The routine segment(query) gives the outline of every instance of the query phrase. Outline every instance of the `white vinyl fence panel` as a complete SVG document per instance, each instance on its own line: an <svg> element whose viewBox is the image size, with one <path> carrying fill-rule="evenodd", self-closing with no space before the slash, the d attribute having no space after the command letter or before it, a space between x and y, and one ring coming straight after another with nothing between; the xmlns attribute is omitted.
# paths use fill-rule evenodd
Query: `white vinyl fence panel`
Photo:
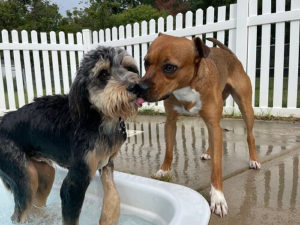
<svg viewBox="0 0 300 225"><path fill-rule="evenodd" d="M280 108L282 107L283 87L284 69L284 57L281 56L284 55L284 41L285 27L285 23L283 22L279 22L281 23L276 23L275 45L275 61L274 66L275 64L274 75L274 90L276 90L277 91L273 93L273 107ZM285 0L276 0L276 13L281 13L285 11Z"/></svg>
<svg viewBox="0 0 300 225"><path fill-rule="evenodd" d="M143 60L149 46L160 32L191 39L197 36L201 38L214 37L225 44L237 55L248 74L251 81L253 94L252 103L256 114L268 114L278 116L295 116L300 117L299 66L300 0L291 0L291 10L286 10L286 0L262 0L262 9L258 8L258 0L237 0L237 4L231 4L229 8L224 7L199 9L194 13L188 12L184 15L180 13L175 16L168 16L157 20L143 21L139 23L129 24L98 31L84 30L75 34L66 34L62 32L38 33L34 31L29 32L25 31L20 32L2 30L0 40L0 114L9 110L14 110L32 101L34 97L56 94L67 94L74 79L80 62L84 54L91 49L99 45L125 48L136 60L141 75L146 74L143 65ZM230 96L226 101L224 107L224 113L239 113L238 107ZM150 108L161 111L165 111L162 102L146 104L144 108ZM213 44L208 40L206 44L212 48Z"/></svg>

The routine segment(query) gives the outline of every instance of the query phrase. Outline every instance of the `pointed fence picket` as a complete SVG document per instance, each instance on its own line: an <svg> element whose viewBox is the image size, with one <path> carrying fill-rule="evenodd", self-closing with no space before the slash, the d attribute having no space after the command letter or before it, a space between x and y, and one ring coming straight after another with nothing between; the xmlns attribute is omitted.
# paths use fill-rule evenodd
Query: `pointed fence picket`
<svg viewBox="0 0 300 225"><path fill-rule="evenodd" d="M82 46L83 46L83 42L82 33L78 32L76 33L77 45ZM81 61L82 60L84 51L83 50L79 50L78 53L78 61L79 65Z"/></svg>
<svg viewBox="0 0 300 225"><path fill-rule="evenodd" d="M1 52L0 54L0 110L6 110L5 97L4 87L3 80L2 67Z"/></svg>
<svg viewBox="0 0 300 225"><path fill-rule="evenodd" d="M130 24L127 24L126 27L126 39L131 39L132 37L132 31L131 27L132 28ZM130 45L126 46L126 48L127 52L131 55L133 55L132 51L132 47L133 46Z"/></svg>
<svg viewBox="0 0 300 225"><path fill-rule="evenodd" d="M208 7L207 9L206 20L206 24L213 24L214 22L214 8L212 7ZM206 33L206 38L210 38L208 37L212 38L213 36L213 32L210 32ZM209 41L206 41L205 43L208 47L212 47L213 45L213 43Z"/></svg>
<svg viewBox="0 0 300 225"><path fill-rule="evenodd" d="M75 34L66 34L62 32L38 33L32 30L28 35L27 31L18 32L14 30L10 33L5 30L1 31L0 54L0 113L9 110L13 110L33 100L34 96L68 93L71 83L75 77L77 69L84 54L91 49L99 45L125 48L135 60L142 76L146 73L143 64L148 47L160 32L176 36L186 37L190 40L194 37L215 37L230 48L238 56L251 80L253 96L252 103L256 114L267 114L285 116L293 115L300 116L300 95L298 91L299 81L299 38L300 4L298 0L291 0L291 9L287 11L284 0L276 0L276 2L269 0L262 0L262 14L258 15L258 0L237 0L237 4L231 4L228 10L224 5L215 9L209 6L206 10L198 9L195 13L189 12L183 14L179 13L175 16L170 15L165 18L124 25L97 31L84 30ZM233 99L229 96L224 106L224 113L239 113L237 105L233 103ZM146 107L161 111L164 110L162 102L157 103L145 104ZM271 38L275 38L274 56L272 56L271 46ZM274 75L269 71L274 59ZM290 26L289 35L285 35L287 31L286 26L288 22ZM213 46L212 42L203 40L209 46ZM271 32L271 24L274 24L275 32ZM269 90L269 84L273 86L273 90ZM285 41L285 36L290 38ZM21 42L18 41L21 35ZM261 37L256 36L261 33Z"/></svg>
<svg viewBox="0 0 300 225"><path fill-rule="evenodd" d="M76 64L75 51L69 51L70 63L71 79L71 81L73 81L75 77L76 73ZM74 43L74 38L73 34L69 33L68 36L68 43L71 45L75 44Z"/></svg>
<svg viewBox="0 0 300 225"><path fill-rule="evenodd" d="M231 29L229 31L228 42L228 46L234 53L235 51L236 33L236 29ZM229 107L228 113L232 113L233 112L232 109L234 105L232 96L228 96L228 98L226 100L225 107L226 105L225 109L227 108L228 109ZM230 20L234 20L236 17L236 4L231 4L230 7L229 18ZM224 110L225 111L226 113L226 110Z"/></svg>
<svg viewBox="0 0 300 225"><path fill-rule="evenodd" d="M139 44L135 44L133 47L133 56L136 62L137 66L140 72L140 51ZM134 38L140 37L139 36L139 32L140 28L139 27L139 23L134 23L134 28L133 30L134 34Z"/></svg>
<svg viewBox="0 0 300 225"><path fill-rule="evenodd" d="M201 27L203 24L203 11L202 9L198 9L196 12L196 27ZM200 37L202 40L202 34L197 34L194 36Z"/></svg>
<svg viewBox="0 0 300 225"><path fill-rule="evenodd" d="M274 74L274 90L276 90L273 94L273 107L280 108L282 107L283 89L284 67L284 57L281 56L284 55L284 43L285 23L283 22L279 22L281 23L276 23L275 45L275 60L274 67L275 65ZM276 13L280 13L285 11L285 0L276 0Z"/></svg>
<svg viewBox="0 0 300 225"><path fill-rule="evenodd" d="M141 46L141 55L142 59L141 57L142 64L140 72L141 74L145 74L145 67L143 66L144 58L147 52L147 47L148 49L147 43L142 43ZM146 36L148 32L148 23L146 21L142 21L141 26L142 24L142 31L141 35L144 36Z"/></svg>
<svg viewBox="0 0 300 225"><path fill-rule="evenodd" d="M13 80L11 62L11 58L10 51L8 50L4 50L3 52L4 56L4 60L6 79L7 92L8 98L9 108L11 109L15 109L16 107L15 100L15 96L13 84ZM9 43L8 32L5 30L3 30L2 33L2 39L3 43Z"/></svg>
<svg viewBox="0 0 300 225"><path fill-rule="evenodd" d="M257 45L257 26L253 26L249 27L248 45L247 66L247 70L252 86L252 104L254 107L255 103L255 97L256 91L255 93L256 81L256 65ZM252 4L249 5L249 17L253 17L257 16L257 4L258 6L257 0L253 0Z"/></svg>
<svg viewBox="0 0 300 225"><path fill-rule="evenodd" d="M193 25L193 13L190 11L188 11L185 15L185 28L191 28ZM190 39L191 40L192 40L192 36L187 36L186 38Z"/></svg>
<svg viewBox="0 0 300 225"><path fill-rule="evenodd" d="M51 51L52 61L53 74L54 82L55 94L61 94L60 76L59 66L58 61L58 55L56 50L53 50ZM51 44L56 44L56 35L54 31L50 32L50 40Z"/></svg>
<svg viewBox="0 0 300 225"><path fill-rule="evenodd" d="M29 50L23 50L24 63L25 71L26 85L27 97L28 103L32 102L34 97L34 91L32 77L32 68L31 63L30 54ZM24 44L28 44L28 32L24 30L21 33L22 39L22 43Z"/></svg>
<svg viewBox="0 0 300 225"><path fill-rule="evenodd" d="M61 55L61 64L63 80L63 84L64 94L70 93L69 92L69 80L68 67L66 51L60 51ZM64 32L59 32L59 40L60 44L65 44L65 36Z"/></svg>
<svg viewBox="0 0 300 225"><path fill-rule="evenodd" d="M290 26L290 38L289 63L288 84L287 106L291 108L296 108L297 106L298 81L299 73L298 74L299 66L299 36L300 30L299 26L300 24L300 20L295 20L297 21L291 21ZM298 10L299 12L300 8L300 1L298 0L291 0L291 10L292 12Z"/></svg>
<svg viewBox="0 0 300 225"><path fill-rule="evenodd" d="M268 107L269 87L269 74L270 54L270 43L271 25L269 24L265 24L263 25L262 26L262 30L261 41L262 39L261 48L261 55L264 57L261 57L260 86L259 102L259 106L262 108L266 108ZM262 10L263 15L266 15L271 13L271 0L264 0L263 3Z"/></svg>
<svg viewBox="0 0 300 225"><path fill-rule="evenodd" d="M48 51L47 50L43 50L42 52L43 60L43 68L45 84L46 91L46 95L51 95L53 93L52 90L52 86L50 70L49 57ZM43 45L47 44L47 34L42 32L41 35L41 41Z"/></svg>
<svg viewBox="0 0 300 225"><path fill-rule="evenodd" d="M118 30L119 36L119 40L124 40L125 36L124 30L124 26L122 25L121 25ZM125 46L121 46L121 48L125 49ZM99 43L101 43L100 41Z"/></svg>
<svg viewBox="0 0 300 225"><path fill-rule="evenodd" d="M26 104L25 103L24 90L23 82L22 69L20 55L20 51L18 50L14 50L13 53L13 57L15 68L15 72L17 88L18 102L18 106L21 107ZM12 38L12 42L16 44L19 43L18 31L14 30L11 32Z"/></svg>
<svg viewBox="0 0 300 225"><path fill-rule="evenodd" d="M35 83L36 87L37 97L39 97L43 96L43 89L41 76L40 59L39 52L38 50L34 50L33 53L34 69L35 79ZM33 44L37 44L38 42L37 32L35 31L31 31L31 36L32 42Z"/></svg>

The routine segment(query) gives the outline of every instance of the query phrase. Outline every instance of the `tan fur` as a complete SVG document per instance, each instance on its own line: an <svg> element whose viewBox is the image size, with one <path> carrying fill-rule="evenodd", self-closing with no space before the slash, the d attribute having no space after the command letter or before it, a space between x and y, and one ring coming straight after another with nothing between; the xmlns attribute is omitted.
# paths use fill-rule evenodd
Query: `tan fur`
<svg viewBox="0 0 300 225"><path fill-rule="evenodd" d="M103 203L100 220L99 223L101 225L117 225L119 216L120 216L120 198L114 183L113 178L113 172L111 168L109 167L105 167L102 169L101 180L103 185L104 195Z"/></svg>
<svg viewBox="0 0 300 225"><path fill-rule="evenodd" d="M18 212L14 212L14 215L12 216L12 220L17 222L24 223L26 222L28 213L32 207L33 206L42 207L46 205L46 200L49 195L54 181L55 169L47 163L42 161L30 160L27 164L27 169L30 180L31 200L27 206L26 210L21 214L23 215L19 215Z"/></svg>
<svg viewBox="0 0 300 225"><path fill-rule="evenodd" d="M90 178L92 178L95 174L98 169L102 169L99 167L102 161L104 162L109 160L110 154L107 152L100 154L96 152L98 152L97 149L93 149L95 150L90 151L86 156L85 160L88 165L89 165L90 171Z"/></svg>
<svg viewBox="0 0 300 225"><path fill-rule="evenodd" d="M102 169L101 175L101 179L103 187L104 192L104 196L102 208L101 215L99 222L100 225L116 225L118 221L120 214L120 198L114 183L113 176L113 172L112 168L107 165L110 158L114 158L118 152L121 146L117 144L114 149L107 151L105 146L101 145L101 143L96 144L95 149L89 152L86 156L85 160L90 169L90 177L92 178L95 174L97 170ZM111 123L108 123L105 129L110 129Z"/></svg>
<svg viewBox="0 0 300 225"><path fill-rule="evenodd" d="M93 150L88 152L85 158L85 160L90 169L90 178L92 178L95 174L97 170L102 168L106 166L110 158L114 157L118 152L119 151L122 144L115 144L113 149L107 149L111 147L105 146L101 143L96 143L95 147Z"/></svg>
<svg viewBox="0 0 300 225"><path fill-rule="evenodd" d="M99 60L95 65L93 69L92 68L93 76L96 76L99 72L100 71L104 69L106 70L110 69L110 63L107 59L107 61L101 60Z"/></svg>
<svg viewBox="0 0 300 225"><path fill-rule="evenodd" d="M122 65L125 67L132 66L130 65L135 65L136 67L136 63L134 59L130 56L125 56L122 61Z"/></svg>
<svg viewBox="0 0 300 225"><path fill-rule="evenodd" d="M125 86L119 83L118 81L111 79L103 90L93 89L93 88L89 90L90 102L95 106L107 117L113 119L118 119L121 115L121 118L125 120L137 114L137 108L135 96L127 91Z"/></svg>
<svg viewBox="0 0 300 225"><path fill-rule="evenodd" d="M51 190L54 180L55 174L55 170L49 163L41 161L31 160L31 161L34 165L37 171L38 175L38 188L36 192L35 196L33 200L33 204L34 206L43 207L46 205L46 202Z"/></svg>

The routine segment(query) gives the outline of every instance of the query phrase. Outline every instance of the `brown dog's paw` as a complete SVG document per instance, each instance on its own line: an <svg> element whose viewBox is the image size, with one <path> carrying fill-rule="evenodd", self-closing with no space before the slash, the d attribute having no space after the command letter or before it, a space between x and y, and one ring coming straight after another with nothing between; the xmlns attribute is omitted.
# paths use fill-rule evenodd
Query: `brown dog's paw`
<svg viewBox="0 0 300 225"><path fill-rule="evenodd" d="M253 169L257 170L261 168L261 163L257 162L259 161L254 161L250 160L249 164L249 168L252 169Z"/></svg>
<svg viewBox="0 0 300 225"><path fill-rule="evenodd" d="M168 181L167 182L171 181L172 177L170 170L165 171L165 170L160 169L160 170L156 172L156 173L151 176L152 178L164 181Z"/></svg>
<svg viewBox="0 0 300 225"><path fill-rule="evenodd" d="M204 153L199 157L203 160L210 160L211 158L211 156L209 154L205 153Z"/></svg>
<svg viewBox="0 0 300 225"><path fill-rule="evenodd" d="M211 186L211 193L210 191L211 199L211 204L210 208L212 212L221 217L223 217L227 215L228 213L228 208L227 203L224 196L223 192L214 188L215 187Z"/></svg>

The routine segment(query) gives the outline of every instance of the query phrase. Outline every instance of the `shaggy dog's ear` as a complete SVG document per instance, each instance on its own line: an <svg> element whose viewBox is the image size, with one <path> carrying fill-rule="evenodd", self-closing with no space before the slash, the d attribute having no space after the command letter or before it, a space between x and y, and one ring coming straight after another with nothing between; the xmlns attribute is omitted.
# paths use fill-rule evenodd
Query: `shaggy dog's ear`
<svg viewBox="0 0 300 225"><path fill-rule="evenodd" d="M88 92L86 86L86 81L85 77L79 76L77 76L72 84L69 94L69 107L71 115L73 120L83 120L87 119L88 115L89 106L89 102L87 98L88 96Z"/></svg>

